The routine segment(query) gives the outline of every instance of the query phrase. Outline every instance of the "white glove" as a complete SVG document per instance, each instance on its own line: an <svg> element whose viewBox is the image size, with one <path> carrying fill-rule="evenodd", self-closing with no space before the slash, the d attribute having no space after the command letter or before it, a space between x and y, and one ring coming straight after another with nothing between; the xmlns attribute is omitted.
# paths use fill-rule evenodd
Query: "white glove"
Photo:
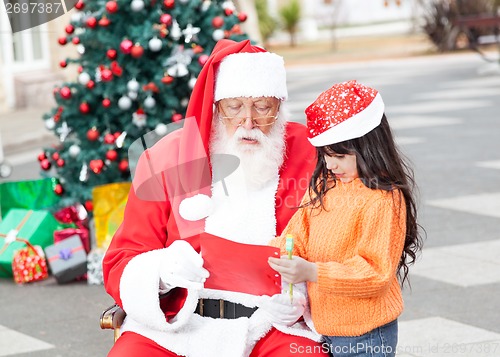
<svg viewBox="0 0 500 357"><path fill-rule="evenodd" d="M204 283L209 274L207 270L203 268L203 260L200 254L196 252L192 246L188 242L181 240L175 240L166 250L165 257L161 264L159 273L160 279L160 285L162 289L167 290L177 287L199 290L203 288Z"/></svg>
<svg viewBox="0 0 500 357"><path fill-rule="evenodd" d="M306 301L305 297L300 292L294 292L293 298L292 302L289 295L284 293L273 295L269 300L265 301L255 313L255 314L262 317L272 324L276 324L290 326L294 324L303 314L305 309Z"/></svg>

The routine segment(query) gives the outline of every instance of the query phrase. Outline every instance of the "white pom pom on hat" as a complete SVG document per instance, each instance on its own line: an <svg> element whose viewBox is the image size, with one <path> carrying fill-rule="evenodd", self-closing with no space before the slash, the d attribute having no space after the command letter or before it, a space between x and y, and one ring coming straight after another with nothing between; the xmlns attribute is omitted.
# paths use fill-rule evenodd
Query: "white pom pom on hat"
<svg viewBox="0 0 500 357"><path fill-rule="evenodd" d="M377 90L366 86L354 80L333 85L330 89L329 89L320 94L318 97L305 111L307 119L308 139L314 147L318 147L330 145L344 141L361 137L377 127L381 122L385 107L384 103L381 96Z"/></svg>
<svg viewBox="0 0 500 357"><path fill-rule="evenodd" d="M196 195L182 200L179 206L179 213L182 218L189 221L196 221L205 218L211 214L214 210L214 206L211 198L204 194L198 194Z"/></svg>

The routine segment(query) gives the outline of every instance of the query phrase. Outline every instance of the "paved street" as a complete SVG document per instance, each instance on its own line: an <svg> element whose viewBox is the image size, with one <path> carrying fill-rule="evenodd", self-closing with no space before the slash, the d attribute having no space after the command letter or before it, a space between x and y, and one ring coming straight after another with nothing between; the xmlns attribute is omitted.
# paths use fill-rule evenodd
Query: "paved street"
<svg viewBox="0 0 500 357"><path fill-rule="evenodd" d="M290 68L288 73L290 97L289 107L293 120L304 121L303 111L320 92L337 82L354 79L380 90L386 104L386 112L402 150L413 162L420 191L420 221L427 233L424 252L418 262L411 270L411 289L404 290L405 310L400 319L399 356L432 356L489 357L500 356L500 243L500 72L473 54L466 54L347 64L323 65ZM88 357L105 356L112 343L112 332L99 330L98 319L101 309L113 303L100 286L87 286L84 282L58 286L53 279L28 286L18 286L5 279L0 282L0 356L38 357ZM12 180L37 177L38 165L20 152L6 157L15 165Z"/></svg>

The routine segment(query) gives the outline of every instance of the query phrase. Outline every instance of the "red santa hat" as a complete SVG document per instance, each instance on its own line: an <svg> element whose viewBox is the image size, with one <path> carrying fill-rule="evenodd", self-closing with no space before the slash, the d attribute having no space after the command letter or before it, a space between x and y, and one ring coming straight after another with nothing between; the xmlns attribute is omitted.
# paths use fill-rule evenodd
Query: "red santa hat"
<svg viewBox="0 0 500 357"><path fill-rule="evenodd" d="M191 95L186 114L186 122L180 144L179 153L179 162L184 163L199 159L199 153L203 149L209 162L209 143L213 119L214 103L222 98L245 97L257 97L266 96L275 97L283 100L287 99L286 74L283 58L258 46L253 46L249 40L238 42L224 39L218 42L199 75ZM212 207L207 196L211 195L211 186L200 188L186 186L186 191L192 193L191 197L184 199L179 206L180 215L186 220L199 220L210 214ZM202 178L196 178L197 173L190 171L189 176L191 182L208 182ZM190 120L195 120L197 125L186 125ZM193 133L189 127L200 132ZM203 148L197 147L203 144ZM199 170L201 175L203 171Z"/></svg>
<svg viewBox="0 0 500 357"><path fill-rule="evenodd" d="M333 144L360 137L366 134L375 128L380 124L384 111L384 103L381 96L378 91L354 80L334 85L329 89L320 94L318 97L305 111L307 118L308 138L312 145L319 147Z"/></svg>

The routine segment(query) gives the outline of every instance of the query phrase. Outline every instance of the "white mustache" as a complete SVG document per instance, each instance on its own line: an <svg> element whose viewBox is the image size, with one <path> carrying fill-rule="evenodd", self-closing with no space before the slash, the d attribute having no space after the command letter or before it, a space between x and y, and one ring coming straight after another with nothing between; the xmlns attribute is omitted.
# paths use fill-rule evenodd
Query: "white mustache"
<svg viewBox="0 0 500 357"><path fill-rule="evenodd" d="M237 139L242 139L244 138L249 139L256 140L260 142L265 138L264 134L265 135L261 130L257 128L249 130L246 129L242 127L239 127L236 131L233 136L233 138Z"/></svg>

